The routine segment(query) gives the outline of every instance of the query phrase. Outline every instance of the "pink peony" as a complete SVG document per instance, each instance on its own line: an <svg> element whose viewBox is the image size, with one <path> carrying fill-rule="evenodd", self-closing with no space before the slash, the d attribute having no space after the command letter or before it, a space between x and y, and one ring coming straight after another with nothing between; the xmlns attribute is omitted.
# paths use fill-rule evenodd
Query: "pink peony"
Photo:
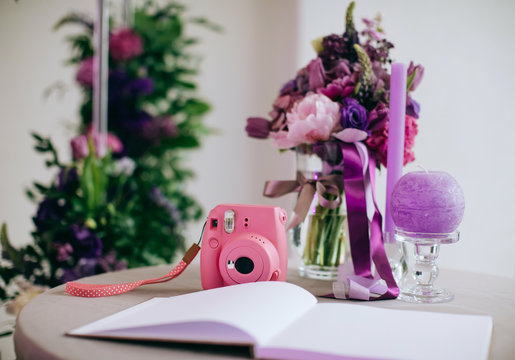
<svg viewBox="0 0 515 360"><path fill-rule="evenodd" d="M340 116L338 104L330 100L326 95L311 93L300 101L294 104L290 112L286 113L288 130L269 134L274 138L276 145L280 148L290 148L305 143L314 143L320 141L325 141L329 139L333 130L338 123Z"/></svg>
<svg viewBox="0 0 515 360"><path fill-rule="evenodd" d="M143 43L141 37L129 28L122 28L113 32L110 37L109 44L109 49L111 56L114 60L121 61L128 60L136 56L140 55L143 51Z"/></svg>
<svg viewBox="0 0 515 360"><path fill-rule="evenodd" d="M80 64L76 77L77 82L82 86L87 88L91 88L93 85L93 59L92 57L84 59Z"/></svg>
<svg viewBox="0 0 515 360"><path fill-rule="evenodd" d="M388 129L389 122L385 121L382 126L372 133L366 141L366 142L369 147L376 155L376 159L387 168ZM415 118L406 115L405 120L405 130L404 153L404 165L414 161L415 157L413 151L415 137L418 132L418 127Z"/></svg>

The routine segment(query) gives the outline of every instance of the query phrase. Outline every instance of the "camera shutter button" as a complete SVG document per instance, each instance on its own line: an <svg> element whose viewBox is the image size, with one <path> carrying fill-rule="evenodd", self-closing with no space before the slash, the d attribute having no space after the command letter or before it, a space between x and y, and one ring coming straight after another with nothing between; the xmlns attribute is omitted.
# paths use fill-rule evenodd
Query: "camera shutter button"
<svg viewBox="0 0 515 360"><path fill-rule="evenodd" d="M217 239L215 238L211 238L209 241L209 245L212 249L216 249L218 247L219 243Z"/></svg>

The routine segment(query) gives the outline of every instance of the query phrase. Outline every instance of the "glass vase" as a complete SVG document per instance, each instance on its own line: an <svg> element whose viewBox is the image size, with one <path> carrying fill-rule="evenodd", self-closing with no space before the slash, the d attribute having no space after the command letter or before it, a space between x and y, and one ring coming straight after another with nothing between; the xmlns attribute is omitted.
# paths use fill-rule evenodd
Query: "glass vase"
<svg viewBox="0 0 515 360"><path fill-rule="evenodd" d="M335 208L324 207L320 199L320 195L330 201L338 201L338 196L334 194L320 194L320 190L315 193L311 202L306 218L299 224L290 230L290 237L299 262L299 274L306 278L333 280L337 278L338 266L346 261L350 261L350 250L347 223L347 215L343 190L342 186L339 190L340 204ZM319 145L304 145L296 148L296 163L298 176L304 177L316 190L316 182L324 179L324 175L338 175L343 176L343 162L341 158L341 153L336 143L328 142Z"/></svg>

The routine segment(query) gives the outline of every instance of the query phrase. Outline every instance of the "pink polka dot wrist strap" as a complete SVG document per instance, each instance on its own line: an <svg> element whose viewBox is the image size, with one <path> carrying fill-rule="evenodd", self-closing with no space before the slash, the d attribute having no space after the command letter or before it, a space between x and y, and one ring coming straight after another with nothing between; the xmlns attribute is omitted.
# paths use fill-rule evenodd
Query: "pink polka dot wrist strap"
<svg viewBox="0 0 515 360"><path fill-rule="evenodd" d="M70 295L82 297L101 297L122 294L132 290L142 285L153 284L170 281L181 274L196 256L200 249L199 245L193 244L188 250L181 261L166 275L158 278L144 280L140 280L135 282L119 284L88 284L73 282L67 282L66 285L65 292Z"/></svg>

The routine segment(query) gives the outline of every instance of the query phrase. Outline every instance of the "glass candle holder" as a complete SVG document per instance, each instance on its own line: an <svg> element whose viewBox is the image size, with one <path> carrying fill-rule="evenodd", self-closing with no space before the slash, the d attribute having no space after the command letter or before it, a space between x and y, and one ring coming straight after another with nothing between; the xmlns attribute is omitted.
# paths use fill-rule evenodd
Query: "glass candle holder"
<svg viewBox="0 0 515 360"><path fill-rule="evenodd" d="M396 228L395 233L396 240L406 244L411 244L414 250L414 264L411 269L411 274L408 272L405 279L399 283L400 291L399 299L407 302L418 303L434 303L449 302L455 297L450 291L435 287L434 283L438 276L439 270L436 261L439 255L440 244L452 244L459 240L460 234L458 230L448 233L431 233L409 232Z"/></svg>

